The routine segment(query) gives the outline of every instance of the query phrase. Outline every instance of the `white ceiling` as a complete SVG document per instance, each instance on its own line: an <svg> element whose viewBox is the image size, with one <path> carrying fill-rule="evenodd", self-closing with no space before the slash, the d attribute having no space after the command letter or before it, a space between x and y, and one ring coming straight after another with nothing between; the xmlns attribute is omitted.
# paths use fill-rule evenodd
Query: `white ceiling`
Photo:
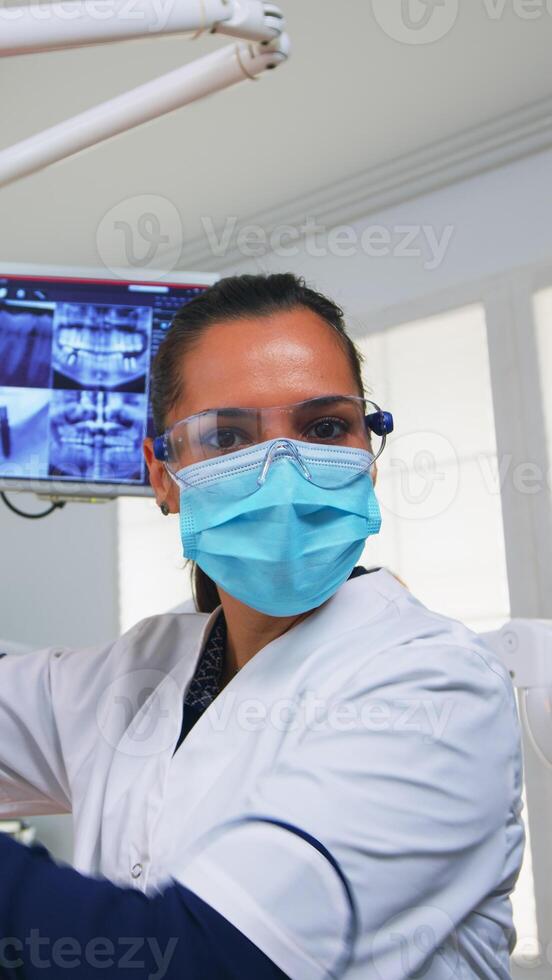
<svg viewBox="0 0 552 980"><path fill-rule="evenodd" d="M0 261L98 262L95 234L104 214L121 200L142 195L160 195L177 206L188 238L196 236L201 215L219 225L228 214L244 219L350 177L509 112L552 96L552 4L514 0L464 0L455 25L443 39L431 44L409 45L390 39L376 22L370 0L281 0L294 46L291 62L256 83L246 83L113 140L0 192ZM186 38L156 39L74 51L5 59L0 62L1 113L0 146L4 146L126 89L171 69L230 39L204 38L192 43ZM528 20L515 13L523 9L539 16Z"/></svg>

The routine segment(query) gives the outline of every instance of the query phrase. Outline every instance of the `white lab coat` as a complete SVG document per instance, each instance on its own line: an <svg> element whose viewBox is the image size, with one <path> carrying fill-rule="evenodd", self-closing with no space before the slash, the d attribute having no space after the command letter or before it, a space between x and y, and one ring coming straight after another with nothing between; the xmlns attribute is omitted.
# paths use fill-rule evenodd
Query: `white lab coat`
<svg viewBox="0 0 552 980"><path fill-rule="evenodd" d="M76 651L51 649L0 660L0 816L74 811L77 869L152 893L176 879L220 912L294 980L316 980L342 974L349 980L403 980L422 966L425 980L459 977L508 977L512 942L510 893L521 863L524 838L520 799L522 779L519 728L509 673L475 635L460 623L428 610L384 569L347 582L321 609L260 651L213 702L173 757L180 729L184 696L215 615L173 613L145 619L108 647Z"/></svg>

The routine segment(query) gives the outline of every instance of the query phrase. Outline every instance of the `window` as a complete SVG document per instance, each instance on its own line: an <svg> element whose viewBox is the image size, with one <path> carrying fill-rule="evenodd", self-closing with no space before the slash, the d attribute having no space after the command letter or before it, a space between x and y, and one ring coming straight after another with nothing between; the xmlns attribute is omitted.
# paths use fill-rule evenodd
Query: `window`
<svg viewBox="0 0 552 980"><path fill-rule="evenodd" d="M501 626L510 616L496 443L484 311L478 304L393 328L363 338L360 345L365 357L365 380L377 403L394 412L396 429L379 461L376 487L383 518L381 535L369 541L363 558L369 565L382 564L399 574L424 603L481 631Z"/></svg>

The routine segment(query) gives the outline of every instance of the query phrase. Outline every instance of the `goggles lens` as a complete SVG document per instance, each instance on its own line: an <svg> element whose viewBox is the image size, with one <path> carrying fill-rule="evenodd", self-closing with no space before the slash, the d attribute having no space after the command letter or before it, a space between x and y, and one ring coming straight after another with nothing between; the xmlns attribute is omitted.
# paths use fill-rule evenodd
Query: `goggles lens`
<svg viewBox="0 0 552 980"><path fill-rule="evenodd" d="M290 440L310 446L325 445L366 450L376 459L384 447L386 434L392 430L392 420L389 413L382 412L375 403L356 396L333 396L313 399L283 407L259 409L233 407L212 409L179 421L154 442L155 457L163 460L172 474L176 476L185 468L195 464L228 456L235 452L253 448L272 440Z"/></svg>

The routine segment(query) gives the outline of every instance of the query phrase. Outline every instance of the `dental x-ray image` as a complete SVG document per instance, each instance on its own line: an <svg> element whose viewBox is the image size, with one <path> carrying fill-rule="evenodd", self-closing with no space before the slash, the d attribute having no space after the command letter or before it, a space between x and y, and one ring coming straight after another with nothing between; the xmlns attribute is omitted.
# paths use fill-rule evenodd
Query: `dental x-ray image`
<svg viewBox="0 0 552 980"><path fill-rule="evenodd" d="M143 479L142 443L146 413L146 396L141 394L97 391L55 391L52 395L50 414L50 446L49 475L90 481L121 482L139 481Z"/></svg>
<svg viewBox="0 0 552 980"><path fill-rule="evenodd" d="M27 303L14 300L0 301L0 385L11 385L19 387L44 388L48 387L50 381L54 304Z"/></svg>
<svg viewBox="0 0 552 980"><path fill-rule="evenodd" d="M53 386L60 389L92 389L112 391L145 392L149 365L152 312L150 308L119 305L102 305L87 303L59 303L56 308L52 362L54 371Z"/></svg>
<svg viewBox="0 0 552 980"><path fill-rule="evenodd" d="M0 387L0 478L35 479L43 479L47 477L48 465L48 421L51 392L34 388L24 389L13 387Z"/></svg>

